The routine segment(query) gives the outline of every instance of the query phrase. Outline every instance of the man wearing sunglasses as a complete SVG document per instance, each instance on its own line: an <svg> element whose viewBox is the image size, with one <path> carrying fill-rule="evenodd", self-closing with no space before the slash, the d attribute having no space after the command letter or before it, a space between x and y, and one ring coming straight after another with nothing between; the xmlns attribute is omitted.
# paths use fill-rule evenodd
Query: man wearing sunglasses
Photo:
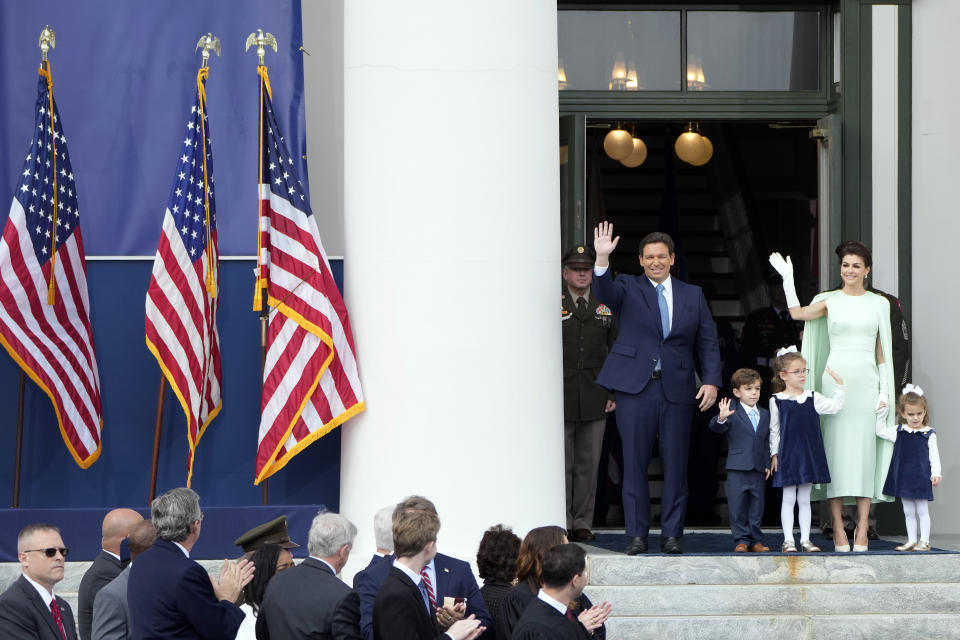
<svg viewBox="0 0 960 640"><path fill-rule="evenodd" d="M0 638L18 638L44 640L77 640L73 614L67 602L54 594L54 586L63 579L65 559L68 553L57 527L47 524L33 524L23 528L18 537L18 556L23 574L0 597Z"/></svg>

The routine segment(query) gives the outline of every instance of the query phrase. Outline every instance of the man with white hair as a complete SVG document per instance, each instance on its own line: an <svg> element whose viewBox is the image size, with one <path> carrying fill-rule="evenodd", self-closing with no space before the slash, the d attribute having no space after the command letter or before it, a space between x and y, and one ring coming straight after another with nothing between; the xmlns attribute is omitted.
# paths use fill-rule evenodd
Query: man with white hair
<svg viewBox="0 0 960 640"><path fill-rule="evenodd" d="M35 524L25 527L18 536L17 546L22 575L0 597L0 637L5 638L47 640L77 640L72 611L66 601L54 594L54 586L63 579L65 558L69 550L64 545L57 527L46 524Z"/></svg>
<svg viewBox="0 0 960 640"><path fill-rule="evenodd" d="M310 556L297 566L277 574L269 582L257 617L256 634L259 640L317 637L338 640L360 640L359 618L359 596L336 576L347 562L358 529L345 516L330 512L321 512L313 520L308 537L308 549Z"/></svg>
<svg viewBox="0 0 960 640"><path fill-rule="evenodd" d="M393 544L392 525L393 515L396 505L392 504L384 507L377 511L374 517L374 527L376 550L367 566L362 570L357 572L353 579L353 586L355 590L358 586L359 582L362 577L361 573L382 562L384 558L390 556L393 552Z"/></svg>

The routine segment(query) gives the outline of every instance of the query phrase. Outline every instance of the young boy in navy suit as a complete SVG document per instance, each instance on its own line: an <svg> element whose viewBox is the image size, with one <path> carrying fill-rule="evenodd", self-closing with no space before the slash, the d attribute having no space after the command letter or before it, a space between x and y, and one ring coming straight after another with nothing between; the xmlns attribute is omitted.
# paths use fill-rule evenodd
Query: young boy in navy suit
<svg viewBox="0 0 960 640"><path fill-rule="evenodd" d="M766 552L770 549L763 544L760 526L763 514L765 481L770 477L769 433L770 417L769 411L757 406L760 397L762 378L756 370L742 368L735 371L730 379L736 401L724 397L719 403L719 414L711 419L708 427L713 431L726 434L728 442L727 468L727 496L730 523L735 545L734 552Z"/></svg>

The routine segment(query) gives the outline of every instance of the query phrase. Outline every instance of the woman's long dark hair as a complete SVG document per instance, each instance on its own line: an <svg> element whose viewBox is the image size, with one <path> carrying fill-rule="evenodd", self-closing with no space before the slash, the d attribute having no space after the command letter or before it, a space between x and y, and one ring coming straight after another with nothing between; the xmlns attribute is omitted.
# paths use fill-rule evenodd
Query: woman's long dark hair
<svg viewBox="0 0 960 640"><path fill-rule="evenodd" d="M530 530L521 544L517 561L517 577L518 583L525 581L533 594L542 587L542 559L545 552L557 545L564 543L566 539L566 532L563 528L556 526L543 526Z"/></svg>
<svg viewBox="0 0 960 640"><path fill-rule="evenodd" d="M250 558L254 566L254 575L252 579L243 589L243 601L250 605L255 615L258 613L268 583L276 573L277 562L280 555L285 549L275 544L265 544L254 552Z"/></svg>

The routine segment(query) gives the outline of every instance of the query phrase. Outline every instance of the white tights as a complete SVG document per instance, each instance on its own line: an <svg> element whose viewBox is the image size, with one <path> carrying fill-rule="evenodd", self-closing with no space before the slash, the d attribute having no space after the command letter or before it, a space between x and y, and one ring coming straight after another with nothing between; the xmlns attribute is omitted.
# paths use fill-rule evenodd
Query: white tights
<svg viewBox="0 0 960 640"><path fill-rule="evenodd" d="M810 498L812 487L812 483L783 487L783 495L781 509L781 521L785 541L793 541L794 513L794 504L798 505L798 518L802 542L810 540L811 518Z"/></svg>
<svg viewBox="0 0 960 640"><path fill-rule="evenodd" d="M920 530L920 541L929 542L931 523L928 508L928 501L925 499L916 499L902 498L903 509L905 514L908 542L917 542L917 520L919 520Z"/></svg>

